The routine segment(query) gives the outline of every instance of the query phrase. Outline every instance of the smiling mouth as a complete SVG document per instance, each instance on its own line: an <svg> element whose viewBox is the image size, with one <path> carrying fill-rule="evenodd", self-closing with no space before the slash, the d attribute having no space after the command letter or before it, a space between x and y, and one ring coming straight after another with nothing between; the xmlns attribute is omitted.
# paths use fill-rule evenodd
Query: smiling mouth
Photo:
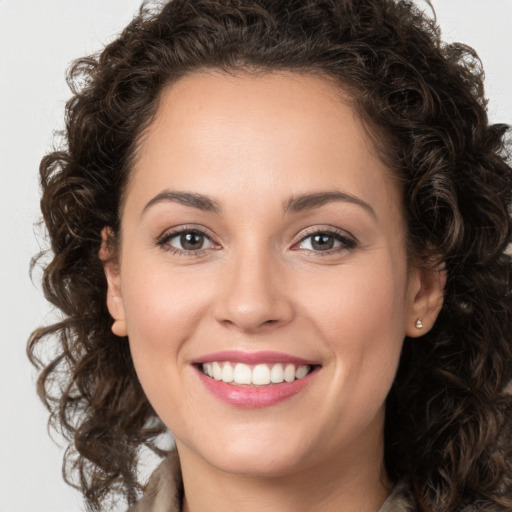
<svg viewBox="0 0 512 512"><path fill-rule="evenodd" d="M314 365L300 365L291 363L283 364L282 363L249 365L244 363L231 363L226 361L214 362L204 363L198 365L203 374L212 379L234 385L257 386L269 386L285 382L290 383L302 379L311 373L314 369Z"/></svg>

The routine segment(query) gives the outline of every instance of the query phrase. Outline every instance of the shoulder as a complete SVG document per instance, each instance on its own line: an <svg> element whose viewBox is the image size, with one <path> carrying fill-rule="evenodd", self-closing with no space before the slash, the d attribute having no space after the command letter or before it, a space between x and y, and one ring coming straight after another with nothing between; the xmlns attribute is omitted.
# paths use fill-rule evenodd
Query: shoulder
<svg viewBox="0 0 512 512"><path fill-rule="evenodd" d="M396 484L378 512L420 512L412 487L407 479L402 479ZM504 512L503 508L493 504L486 500L471 502L471 500L466 500L463 505L453 512Z"/></svg>
<svg viewBox="0 0 512 512"><path fill-rule="evenodd" d="M406 479L402 479L395 485L381 507L378 512L416 512L418 510L411 487Z"/></svg>
<svg viewBox="0 0 512 512"><path fill-rule="evenodd" d="M139 501L129 508L127 512L180 512L183 491L182 487L180 466L177 452L171 452L153 473L145 489L144 495Z"/></svg>
<svg viewBox="0 0 512 512"><path fill-rule="evenodd" d="M465 504L464 506L460 508L458 512L503 512L505 509L494 504L490 503L487 501L479 501L481 502L469 503Z"/></svg>

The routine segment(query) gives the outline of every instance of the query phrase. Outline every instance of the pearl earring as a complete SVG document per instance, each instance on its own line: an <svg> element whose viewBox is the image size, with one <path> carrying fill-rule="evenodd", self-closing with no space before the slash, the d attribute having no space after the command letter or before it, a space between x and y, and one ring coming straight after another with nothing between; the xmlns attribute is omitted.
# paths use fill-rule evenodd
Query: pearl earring
<svg viewBox="0 0 512 512"><path fill-rule="evenodd" d="M424 326L422 322L422 320L423 319L419 318L416 320L415 327L418 329L422 329Z"/></svg>

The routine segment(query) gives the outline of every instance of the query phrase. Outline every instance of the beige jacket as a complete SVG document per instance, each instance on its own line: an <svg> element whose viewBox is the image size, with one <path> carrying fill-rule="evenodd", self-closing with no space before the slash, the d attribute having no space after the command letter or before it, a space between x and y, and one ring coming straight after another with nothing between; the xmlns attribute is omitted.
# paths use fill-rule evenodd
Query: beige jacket
<svg viewBox="0 0 512 512"><path fill-rule="evenodd" d="M180 512L181 508L182 486L180 467L177 453L173 452L167 457L153 473L145 493L141 500L131 507L127 512ZM409 487L405 481L399 481L392 490L390 494L377 512L418 512ZM458 512L494 512L492 507L470 505L462 508Z"/></svg>

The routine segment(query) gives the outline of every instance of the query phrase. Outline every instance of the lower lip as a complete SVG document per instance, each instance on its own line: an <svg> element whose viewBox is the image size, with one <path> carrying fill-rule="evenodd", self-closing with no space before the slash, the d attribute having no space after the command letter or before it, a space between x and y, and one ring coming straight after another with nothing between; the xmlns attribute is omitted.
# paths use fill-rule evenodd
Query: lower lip
<svg viewBox="0 0 512 512"><path fill-rule="evenodd" d="M284 401L294 396L304 389L311 381L314 375L318 372L314 370L307 375L307 376L289 383L287 382L265 386L248 386L231 384L216 380L207 376L198 368L198 373L202 382L209 391L216 397L222 401L234 407L247 409L268 407Z"/></svg>

